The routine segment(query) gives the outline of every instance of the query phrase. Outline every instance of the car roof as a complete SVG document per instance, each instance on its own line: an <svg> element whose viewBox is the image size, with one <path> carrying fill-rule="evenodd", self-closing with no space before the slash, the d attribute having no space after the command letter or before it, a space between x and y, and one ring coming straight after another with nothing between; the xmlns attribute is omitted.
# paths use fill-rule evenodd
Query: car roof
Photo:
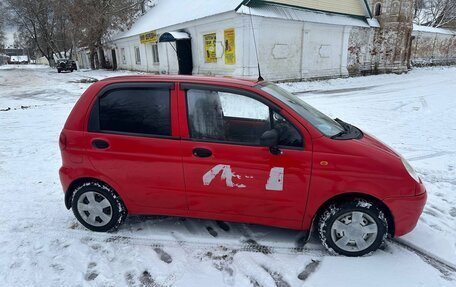
<svg viewBox="0 0 456 287"><path fill-rule="evenodd" d="M119 76L106 78L101 81L117 82L152 81L177 82L217 83L219 84L221 83L234 84L247 86L252 87L257 85L261 82L256 79L249 78L226 76L219 76L187 75L130 75L126 76Z"/></svg>

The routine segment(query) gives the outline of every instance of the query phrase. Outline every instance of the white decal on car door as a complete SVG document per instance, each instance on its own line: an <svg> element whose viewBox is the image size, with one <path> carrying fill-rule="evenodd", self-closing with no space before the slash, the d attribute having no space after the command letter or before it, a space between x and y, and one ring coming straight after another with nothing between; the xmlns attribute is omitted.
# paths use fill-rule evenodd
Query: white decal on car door
<svg viewBox="0 0 456 287"><path fill-rule="evenodd" d="M221 180L225 180L226 185L229 187L246 188L246 184L237 184L233 182L233 178L239 179L243 178L239 175L235 174L232 170L230 165L218 164L212 168L204 174L202 179L205 186L210 185L213 180L221 173ZM266 190L277 191L283 191L284 167L275 167L270 170L269 177L266 184ZM243 176L249 179L253 178L253 176Z"/></svg>
<svg viewBox="0 0 456 287"><path fill-rule="evenodd" d="M269 178L266 184L266 190L277 191L283 191L284 168L280 167L275 167L270 170Z"/></svg>
<svg viewBox="0 0 456 287"><path fill-rule="evenodd" d="M240 179L241 177L233 172L232 171L230 166L228 165L224 165L220 164L215 166L210 170L204 174L203 179L203 184L207 186L208 185L212 182L215 177L221 172L221 179L226 181L226 185L229 187L245 188L246 186L243 184L239 184L233 183L233 177Z"/></svg>

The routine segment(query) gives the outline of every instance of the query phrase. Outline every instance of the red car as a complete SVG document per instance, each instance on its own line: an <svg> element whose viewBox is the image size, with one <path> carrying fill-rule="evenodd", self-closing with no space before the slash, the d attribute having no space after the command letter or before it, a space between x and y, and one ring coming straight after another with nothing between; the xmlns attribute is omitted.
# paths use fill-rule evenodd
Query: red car
<svg viewBox="0 0 456 287"><path fill-rule="evenodd" d="M414 228L426 202L426 189L408 162L386 145L354 126L339 119L333 120L293 95L271 83L229 78L184 76L128 76L105 79L90 86L74 107L60 136L60 146L63 164L60 170L60 176L65 194L65 205L86 228L95 231L108 231L116 229L128 214L149 214L179 216L252 223L317 232L324 246L331 251L348 256L360 256L377 249L388 235L400 237Z"/></svg>

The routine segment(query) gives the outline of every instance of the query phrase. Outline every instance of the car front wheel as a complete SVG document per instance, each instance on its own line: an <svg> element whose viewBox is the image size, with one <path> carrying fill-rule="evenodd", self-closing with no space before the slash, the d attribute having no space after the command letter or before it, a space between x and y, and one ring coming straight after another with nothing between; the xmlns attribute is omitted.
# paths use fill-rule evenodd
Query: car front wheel
<svg viewBox="0 0 456 287"><path fill-rule="evenodd" d="M355 200L338 204L330 205L322 214L319 219L318 226L318 232L322 243L330 252L334 252L339 254L352 257L365 255L378 249L383 243L386 238L388 230L388 224L386 219L384 213L371 202L361 199L355 199Z"/></svg>
<svg viewBox="0 0 456 287"><path fill-rule="evenodd" d="M105 184L94 182L88 182L81 185L75 189L72 200L72 209L75 216L82 225L93 231L104 232L116 230L123 222L126 217L127 212L121 200L111 187Z"/></svg>

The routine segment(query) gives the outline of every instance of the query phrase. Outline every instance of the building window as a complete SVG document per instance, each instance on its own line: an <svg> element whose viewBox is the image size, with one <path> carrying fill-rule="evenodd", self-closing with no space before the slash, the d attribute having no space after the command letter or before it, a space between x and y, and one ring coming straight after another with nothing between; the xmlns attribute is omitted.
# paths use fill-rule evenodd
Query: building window
<svg viewBox="0 0 456 287"><path fill-rule="evenodd" d="M381 15L381 3L377 3L375 6L374 11L374 16L376 17Z"/></svg>
<svg viewBox="0 0 456 287"><path fill-rule="evenodd" d="M141 63L140 51L139 47L135 47L135 59L136 65L140 65Z"/></svg>
<svg viewBox="0 0 456 287"><path fill-rule="evenodd" d="M152 44L152 48L153 62L155 64L159 64L159 60L158 45L156 44Z"/></svg>
<svg viewBox="0 0 456 287"><path fill-rule="evenodd" d="M400 7L401 9L400 5L401 6L399 1L393 1L391 5L391 16L399 16L400 12Z"/></svg>
<svg viewBox="0 0 456 287"><path fill-rule="evenodd" d="M126 59L125 48L121 48L121 56L122 64L127 64Z"/></svg>

